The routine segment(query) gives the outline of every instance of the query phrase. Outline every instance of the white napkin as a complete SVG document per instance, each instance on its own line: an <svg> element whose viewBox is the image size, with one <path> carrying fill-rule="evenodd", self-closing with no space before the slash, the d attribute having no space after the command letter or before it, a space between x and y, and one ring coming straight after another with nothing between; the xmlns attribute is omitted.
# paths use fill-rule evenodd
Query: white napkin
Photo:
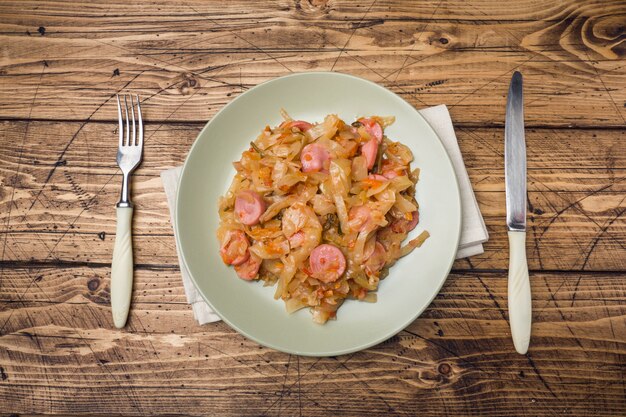
<svg viewBox="0 0 626 417"><path fill-rule="evenodd" d="M462 212L462 229L456 259L473 256L484 252L482 244L488 240L488 232L478 206L456 137L449 112L445 104L420 110L419 112L430 125L440 138L453 164L460 189Z"/></svg>
<svg viewBox="0 0 626 417"><path fill-rule="evenodd" d="M221 320L219 316L212 311L200 294L193 283L189 272L181 257L177 240L176 247L185 292L188 302L192 307L194 318L201 324L209 323ZM175 227L176 200L178 181L182 171L182 166L162 171L160 175L166 195L171 217L172 226Z"/></svg>
<svg viewBox="0 0 626 417"><path fill-rule="evenodd" d="M484 252L482 244L488 240L488 233L471 185L456 138L449 112L445 105L440 105L418 111L431 126L440 138L453 163L460 189L462 210L462 228L458 251L456 257L458 259L476 255ZM190 275L180 256L177 243L177 249L181 273L186 296L188 301L192 308L195 319L201 324L219 321L220 319L209 307L202 298L192 282ZM178 180L183 167L177 167L160 172L170 211L172 224L174 225Z"/></svg>

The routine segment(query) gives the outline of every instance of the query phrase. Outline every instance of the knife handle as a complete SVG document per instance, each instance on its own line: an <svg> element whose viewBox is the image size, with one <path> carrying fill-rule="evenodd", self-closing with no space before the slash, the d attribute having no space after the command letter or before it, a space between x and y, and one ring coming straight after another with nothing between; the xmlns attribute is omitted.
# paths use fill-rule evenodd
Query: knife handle
<svg viewBox="0 0 626 417"><path fill-rule="evenodd" d="M531 295L525 245L526 237L526 231L508 231L510 255L509 262L508 291L508 305L510 325L512 337L515 348L518 353L523 354L527 352L530 340L532 317L532 308Z"/></svg>
<svg viewBox="0 0 626 417"><path fill-rule="evenodd" d="M116 328L122 328L125 326L130 307L131 298L133 283L133 260L132 237L131 233L133 209L132 207L117 207L117 219L116 234L111 269L111 305L114 324Z"/></svg>

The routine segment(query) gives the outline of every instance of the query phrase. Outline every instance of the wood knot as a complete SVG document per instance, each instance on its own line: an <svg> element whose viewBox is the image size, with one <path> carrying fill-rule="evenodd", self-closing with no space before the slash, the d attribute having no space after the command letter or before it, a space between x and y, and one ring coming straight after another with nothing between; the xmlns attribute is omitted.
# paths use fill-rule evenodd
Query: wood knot
<svg viewBox="0 0 626 417"><path fill-rule="evenodd" d="M446 363L443 363L438 366L438 372L443 375L448 375L451 373L452 369L450 365Z"/></svg>
<svg viewBox="0 0 626 417"><path fill-rule="evenodd" d="M95 278L88 281L87 286L90 291L96 291L98 288L100 284L100 280L97 278Z"/></svg>
<svg viewBox="0 0 626 417"><path fill-rule="evenodd" d="M457 39L454 33L448 32L436 31L428 32L424 33L422 40L427 42L429 48L437 49L440 52L449 48L454 44ZM417 36L422 32L416 32Z"/></svg>
<svg viewBox="0 0 626 417"><path fill-rule="evenodd" d="M550 19L556 23L528 35L522 39L521 46L531 51L559 62L568 62L570 66L578 67L585 65L592 67L594 71L615 71L615 64L612 60L622 59L626 56L625 31L626 12L617 9L611 13L605 12L602 8L593 10L581 4L578 8L565 15L556 15ZM559 48L545 48L545 45L558 45ZM566 59L564 53L571 56Z"/></svg>
<svg viewBox="0 0 626 417"><path fill-rule="evenodd" d="M183 75L183 81L179 87L179 90L182 95L189 95L195 88L199 86L199 84L197 80L191 74L187 73L186 73L184 74Z"/></svg>
<svg viewBox="0 0 626 417"><path fill-rule="evenodd" d="M327 14L333 7L333 0L296 0L296 9L301 10L305 13L310 14Z"/></svg>
<svg viewBox="0 0 626 417"><path fill-rule="evenodd" d="M589 48L608 59L619 59L626 56L626 31L625 27L626 17L626 12L621 15L617 14L594 17L591 17L585 20L581 27L582 39Z"/></svg>

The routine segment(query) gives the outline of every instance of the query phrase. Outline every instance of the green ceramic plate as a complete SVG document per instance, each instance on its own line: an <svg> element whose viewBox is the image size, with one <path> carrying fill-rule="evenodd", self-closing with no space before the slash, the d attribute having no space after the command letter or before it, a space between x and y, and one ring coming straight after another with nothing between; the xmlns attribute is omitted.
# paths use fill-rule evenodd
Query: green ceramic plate
<svg viewBox="0 0 626 417"><path fill-rule="evenodd" d="M289 353L311 356L330 356L354 352L377 344L396 334L418 317L440 290L451 268L460 236L461 212L458 186L451 162L440 140L428 124L411 105L390 91L374 83L348 75L336 73L312 72L291 75L272 80L249 90L224 107L201 131L186 160L180 182L177 204L177 237L183 258L200 293L223 320L242 334L263 345ZM388 137L408 145L416 156L413 165L422 169L417 189L417 199L420 205L420 223L412 236L426 229L432 234L425 244L395 265L378 289L378 302L373 304L349 300L339 309L337 319L324 325L314 324L307 308L288 316L282 301L273 300L274 287L264 287L258 282L251 283L239 279L232 268L226 267L221 261L215 232L218 226L217 200L227 189L235 172L232 163L267 124L272 126L282 122L279 112L282 107L295 119L322 121L325 115L333 112L348 122L362 115L394 115L397 122L386 130Z"/></svg>

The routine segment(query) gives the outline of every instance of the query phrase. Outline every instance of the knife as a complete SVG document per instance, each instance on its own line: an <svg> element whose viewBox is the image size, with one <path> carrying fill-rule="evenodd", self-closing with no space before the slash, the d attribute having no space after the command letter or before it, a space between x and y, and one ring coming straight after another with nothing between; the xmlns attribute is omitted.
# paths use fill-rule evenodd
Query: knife
<svg viewBox="0 0 626 417"><path fill-rule="evenodd" d="M529 345L532 319L530 286L525 246L526 236L526 210L527 200L526 167L526 151L524 129L523 102L523 85L522 74L516 71L512 76L507 99L505 130L505 173L506 195L506 218L508 230L509 246L508 305L511 334L516 351L521 354L526 354Z"/></svg>

